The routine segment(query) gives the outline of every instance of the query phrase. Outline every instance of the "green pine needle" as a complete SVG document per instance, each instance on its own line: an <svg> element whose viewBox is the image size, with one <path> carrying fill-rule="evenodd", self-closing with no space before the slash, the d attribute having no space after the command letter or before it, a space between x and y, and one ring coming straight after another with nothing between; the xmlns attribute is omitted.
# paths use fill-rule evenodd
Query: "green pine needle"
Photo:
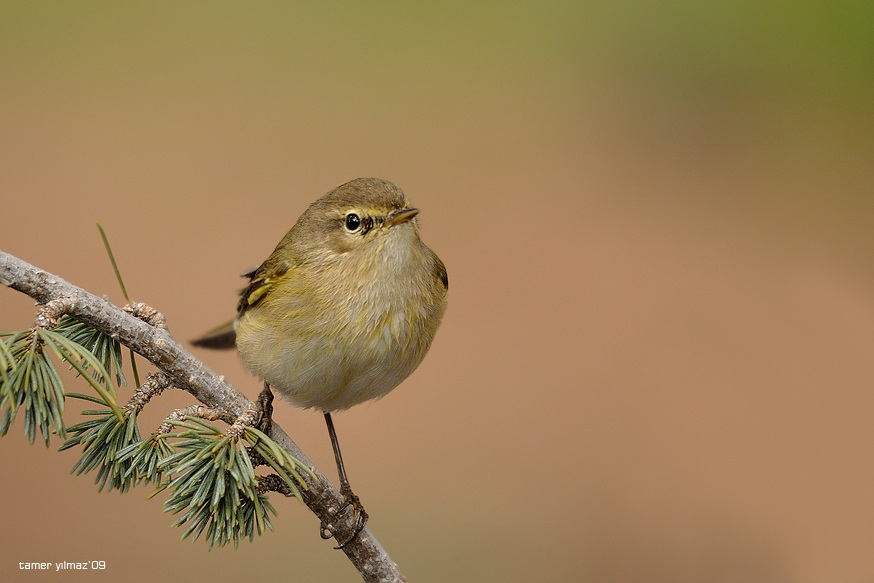
<svg viewBox="0 0 874 583"><path fill-rule="evenodd" d="M159 487L164 481L165 472L161 465L162 461L174 454L174 449L164 435L154 435L138 443L133 443L117 452L117 462L130 462L126 475L136 476L137 480Z"/></svg>
<svg viewBox="0 0 874 583"><path fill-rule="evenodd" d="M136 413L131 410L123 410L121 420L112 409L95 410L83 411L84 415L100 416L98 418L82 422L67 429L73 435L60 447L61 451L78 446L82 446L83 456L71 469L71 473L82 474L97 470L96 482L99 491L117 489L123 494L142 480L130 457L121 455L132 446L136 447L142 442L136 423ZM83 398L93 402L102 402L98 399L86 395L70 394L71 397ZM109 406L104 400L102 405Z"/></svg>
<svg viewBox="0 0 874 583"><path fill-rule="evenodd" d="M182 432L165 436L174 439L175 452L157 463L156 468L173 476L159 490L169 489L171 493L164 505L165 512L182 515L174 522L174 526L186 526L182 538L197 539L203 535L210 548L232 543L236 546L243 537L250 540L272 528L269 515L277 514L266 495L258 492L258 481L246 449L245 442L268 454L265 458L286 482L297 496L306 485L296 468L312 472L286 453L263 433L247 429L242 439L230 438L209 422L199 418L187 417L182 421L171 421Z"/></svg>
<svg viewBox="0 0 874 583"><path fill-rule="evenodd" d="M107 372L113 373L117 384L125 387L127 383L122 371L123 364L121 346L119 341L89 325L79 321L72 317L65 315L60 320L54 331L68 338L84 348L99 360ZM94 374L99 382L103 380L95 370Z"/></svg>
<svg viewBox="0 0 874 583"><path fill-rule="evenodd" d="M106 234L100 223L96 223L96 224L102 239L106 251L109 258L115 274L123 295L127 303L131 303L119 269Z"/></svg>
<svg viewBox="0 0 874 583"><path fill-rule="evenodd" d="M63 384L54 363L47 355L45 349L47 343L54 349L50 336L44 334L45 330L33 329L12 333L4 342L6 350L5 356L10 362L6 368L7 374L0 379L0 409L5 409L0 421L0 436L5 435L16 417L19 410L24 409L24 430L31 444L35 441L37 429L39 430L47 447L50 442L50 436L54 431L64 437L65 428L62 417L64 406Z"/></svg>
<svg viewBox="0 0 874 583"><path fill-rule="evenodd" d="M36 328L0 335L0 436L5 435L19 412L23 411L25 432L32 444L38 430L48 446L52 432L66 438L60 450L82 447L82 456L70 471L79 475L95 471L98 489L125 492L142 482L153 484L156 488L152 496L164 490L171 492L164 506L165 511L180 515L174 526L185 526L183 537L195 540L203 536L209 547L235 544L273 529L269 515L277 513L265 494L258 491L258 479L249 456L249 449L258 453L299 499L306 484L302 473L315 474L286 452L261 431L247 426L241 437L227 435L210 422L196 417L171 422L180 432L152 436L142 441L137 427L135 410L119 407L113 378L123 385L121 347L116 341L72 317L64 316L55 330ZM66 396L96 404L99 408L81 411L87 419L66 429L62 417L65 399L64 386L55 363L64 361L95 390L96 395L67 392Z"/></svg>
<svg viewBox="0 0 874 583"><path fill-rule="evenodd" d="M109 375L101 362L96 356L80 345L61 334L52 330L36 329L37 333L44 342L55 354L58 358L66 361L91 385L121 423L124 416L117 404L116 388L109 381ZM94 370L96 374L92 376L86 373L89 368Z"/></svg>
<svg viewBox="0 0 874 583"><path fill-rule="evenodd" d="M127 291L112 249L102 225L98 222L96 225L100 234L105 248L118 282L123 296L128 304L132 303ZM134 378L135 386L141 386L138 373L135 356L133 349L129 349L130 353L131 366Z"/></svg>
<svg viewBox="0 0 874 583"><path fill-rule="evenodd" d="M7 386L9 379L8 374L13 370L14 362L8 352L9 348L5 340L0 336L0 388Z"/></svg>

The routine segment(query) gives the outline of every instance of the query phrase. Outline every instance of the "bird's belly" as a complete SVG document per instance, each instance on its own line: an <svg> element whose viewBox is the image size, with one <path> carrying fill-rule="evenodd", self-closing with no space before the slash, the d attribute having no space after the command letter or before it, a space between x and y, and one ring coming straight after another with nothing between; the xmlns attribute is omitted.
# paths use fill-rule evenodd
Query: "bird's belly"
<svg viewBox="0 0 874 583"><path fill-rule="evenodd" d="M255 374L260 377L295 406L330 411L346 409L362 402L384 396L402 382L420 363L425 353L414 339L405 334L401 338L392 333L390 321L374 329L364 339L361 335L349 336L335 329L330 333L278 327L273 331L247 335L243 325L238 331L238 348L245 364Z"/></svg>

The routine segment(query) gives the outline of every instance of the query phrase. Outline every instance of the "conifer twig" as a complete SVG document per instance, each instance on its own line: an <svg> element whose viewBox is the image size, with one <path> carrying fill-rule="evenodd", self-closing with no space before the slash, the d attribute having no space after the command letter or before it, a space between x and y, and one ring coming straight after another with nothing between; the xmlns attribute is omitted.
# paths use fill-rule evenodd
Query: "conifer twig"
<svg viewBox="0 0 874 583"><path fill-rule="evenodd" d="M113 305L107 300L89 293L54 275L0 250L0 283L27 295L43 305L53 301L62 307L64 312L114 338L148 360L166 375L172 385L188 392L204 405L235 419L254 408L254 404L221 376L214 372L175 341L164 327L151 325ZM312 463L277 423L273 423L268 435L289 454L314 471L314 477L306 476L307 489L302 491L303 501L321 522L335 522L338 541L351 536L355 525L352 516L341 522L335 514L343 505L342 495ZM366 527L343 551L367 582L383 582L406 581L398 567Z"/></svg>

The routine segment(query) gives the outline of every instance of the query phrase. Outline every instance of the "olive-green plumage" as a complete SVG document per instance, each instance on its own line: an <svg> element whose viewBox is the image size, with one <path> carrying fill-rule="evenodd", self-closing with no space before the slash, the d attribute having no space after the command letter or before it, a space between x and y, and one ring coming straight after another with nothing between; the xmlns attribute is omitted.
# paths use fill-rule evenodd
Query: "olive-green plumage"
<svg viewBox="0 0 874 583"><path fill-rule="evenodd" d="M310 205L261 266L246 275L251 280L240 296L237 319L206 334L192 344L210 348L229 348L236 345L245 365L265 382L262 422L270 416L271 387L296 406L323 410L334 452L344 502L335 515L351 506L355 522L352 533L337 548L348 546L364 528L368 517L347 478L331 413L389 393L418 367L428 350L445 311L448 285L447 272L441 260L420 240L415 217L419 210L411 208L402 190L386 180L361 177L338 187ZM334 528L323 520L320 534L325 539L336 535Z"/></svg>
<svg viewBox="0 0 874 583"><path fill-rule="evenodd" d="M261 266L249 274L251 281L241 294L236 325L236 345L246 366L294 405L328 412L343 409L387 394L415 370L427 353L445 310L448 282L445 267L438 257L420 240L415 217L418 211L411 208L401 188L378 178L360 178L336 188L311 205ZM215 331L213 347L233 337L228 329ZM199 343L208 346L211 342L206 338Z"/></svg>
<svg viewBox="0 0 874 583"><path fill-rule="evenodd" d="M235 344L247 368L296 406L323 410L334 452L344 503L337 514L352 506L355 523L353 531L337 548L350 544L367 523L367 513L350 487L330 412L386 395L415 370L427 353L445 310L448 280L443 262L420 240L415 217L419 210L410 207L403 192L394 184L377 178L359 178L338 187L310 205L262 265L246 275L251 281L241 294L236 322L215 329L193 344L211 348L230 348ZM333 528L323 521L320 534L325 539L336 535ZM265 385L266 404L273 398ZM268 419L272 408L261 409Z"/></svg>

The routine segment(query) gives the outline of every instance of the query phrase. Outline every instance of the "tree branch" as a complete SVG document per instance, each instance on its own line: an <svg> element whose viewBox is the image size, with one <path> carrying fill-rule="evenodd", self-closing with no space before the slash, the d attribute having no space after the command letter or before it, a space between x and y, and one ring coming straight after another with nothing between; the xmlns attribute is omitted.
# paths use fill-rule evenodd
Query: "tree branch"
<svg viewBox="0 0 874 583"><path fill-rule="evenodd" d="M253 407L253 403L222 377L211 370L174 340L165 328L152 326L117 307L109 302L0 250L0 283L34 298L40 304L56 301L63 304L67 313L109 335L148 360L171 379L172 384L188 392L207 407L223 411L235 418ZM344 540L352 535L355 524L351 515L340 521L334 514L343 504L342 496L278 424L273 423L269 436L291 455L313 470L315 478L305 475L307 489L301 492L304 502L323 524L331 524L338 540ZM407 581L369 529L365 528L343 551L367 582Z"/></svg>

